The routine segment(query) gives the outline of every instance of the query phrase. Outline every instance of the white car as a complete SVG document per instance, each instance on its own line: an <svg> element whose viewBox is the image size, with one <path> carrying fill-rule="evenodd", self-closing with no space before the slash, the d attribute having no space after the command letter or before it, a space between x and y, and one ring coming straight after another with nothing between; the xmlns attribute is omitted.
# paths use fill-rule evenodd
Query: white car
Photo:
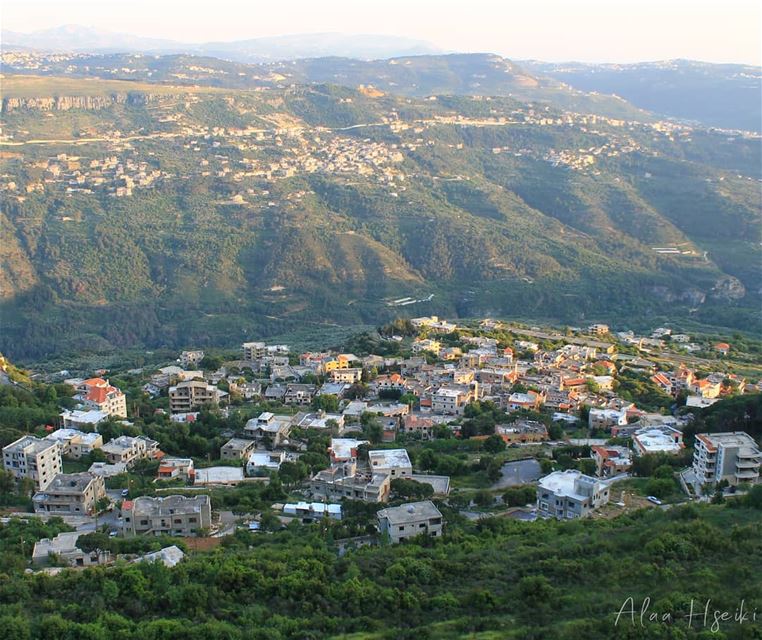
<svg viewBox="0 0 762 640"><path fill-rule="evenodd" d="M661 500L654 496L648 496L647 499L649 501L656 505L661 505L663 504Z"/></svg>

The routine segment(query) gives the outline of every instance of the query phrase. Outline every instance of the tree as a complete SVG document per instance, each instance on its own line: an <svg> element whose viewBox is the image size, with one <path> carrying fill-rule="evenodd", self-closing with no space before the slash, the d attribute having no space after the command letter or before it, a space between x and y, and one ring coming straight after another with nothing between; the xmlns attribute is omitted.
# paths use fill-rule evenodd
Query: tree
<svg viewBox="0 0 762 640"><path fill-rule="evenodd" d="M211 371L215 371L219 370L222 366L224 361L222 357L210 355L205 355L205 357L200 361L199 366L204 370Z"/></svg>
<svg viewBox="0 0 762 640"><path fill-rule="evenodd" d="M312 407L317 411L323 411L327 413L337 413L339 406L339 401L337 396L332 394L316 395L312 401Z"/></svg>
<svg viewBox="0 0 762 640"><path fill-rule="evenodd" d="M506 449L506 445L503 439L498 434L493 434L487 438L484 442L483 446L485 450L493 454L498 453Z"/></svg>
<svg viewBox="0 0 762 640"><path fill-rule="evenodd" d="M394 494L401 498L420 500L431 497L434 493L433 488L430 484L405 478L395 478L391 483L391 489Z"/></svg>

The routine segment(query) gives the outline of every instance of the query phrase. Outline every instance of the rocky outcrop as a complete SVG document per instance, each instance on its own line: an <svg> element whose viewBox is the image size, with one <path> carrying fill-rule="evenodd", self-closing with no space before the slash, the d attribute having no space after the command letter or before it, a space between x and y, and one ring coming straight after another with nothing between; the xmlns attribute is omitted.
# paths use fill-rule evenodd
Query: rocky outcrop
<svg viewBox="0 0 762 640"><path fill-rule="evenodd" d="M722 300L737 300L743 298L746 294L746 289L739 279L733 276L726 275L717 280L711 292L711 297Z"/></svg>
<svg viewBox="0 0 762 640"><path fill-rule="evenodd" d="M114 93L106 95L63 96L41 97L13 98L9 97L3 98L0 112L5 113L21 110L56 111L64 111L73 109L92 110L98 110L110 107L117 104L126 104L134 106L144 105L160 97L159 95L136 92L128 92L124 93Z"/></svg>

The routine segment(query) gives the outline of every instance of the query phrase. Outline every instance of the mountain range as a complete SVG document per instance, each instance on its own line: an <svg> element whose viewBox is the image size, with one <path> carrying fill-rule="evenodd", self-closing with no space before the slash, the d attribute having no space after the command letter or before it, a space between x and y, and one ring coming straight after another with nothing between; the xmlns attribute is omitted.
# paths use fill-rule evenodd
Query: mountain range
<svg viewBox="0 0 762 640"><path fill-rule="evenodd" d="M7 60L2 99L4 137L0 142L3 245L0 255L3 329L0 350L20 358L40 358L74 349L229 344L310 324L376 322L402 314L513 315L581 323L593 318L634 325L654 317L679 318L754 331L760 330L760 137L681 124L640 109L624 100L577 90L497 56L428 56L371 62L329 59L252 66L193 56L18 56Z"/></svg>
<svg viewBox="0 0 762 640"><path fill-rule="evenodd" d="M402 55L417 55L439 53L439 49L424 41L397 36L365 34L319 33L264 37L228 42L185 43L166 39L148 38L75 25L64 26L26 33L4 30L1 35L4 50L19 49L58 52L173 54L187 54L218 57L240 62L256 62L328 56L342 56L366 59L381 58Z"/></svg>

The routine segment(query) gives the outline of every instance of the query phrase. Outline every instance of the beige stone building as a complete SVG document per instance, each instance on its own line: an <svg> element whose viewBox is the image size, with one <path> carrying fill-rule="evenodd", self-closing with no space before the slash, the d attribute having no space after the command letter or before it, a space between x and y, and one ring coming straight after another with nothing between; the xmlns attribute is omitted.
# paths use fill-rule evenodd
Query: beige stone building
<svg viewBox="0 0 762 640"><path fill-rule="evenodd" d="M203 530L208 531L212 528L211 503L208 494L189 497L178 495L171 495L164 497L139 497L132 501L126 501L122 504L123 532L124 536L149 535L195 536Z"/></svg>
<svg viewBox="0 0 762 640"><path fill-rule="evenodd" d="M36 493L33 498L35 513L70 515L91 515L95 510L97 501L107 496L103 477L93 475L87 472L70 474L57 474L44 490Z"/></svg>
<svg viewBox="0 0 762 640"><path fill-rule="evenodd" d="M431 501L421 501L383 509L377 513L379 531L388 537L391 542L395 544L407 539L423 534L434 537L441 537L443 529L443 518L441 513Z"/></svg>
<svg viewBox="0 0 762 640"><path fill-rule="evenodd" d="M169 388L169 395L170 409L171 413L188 413L204 406L215 406L219 404L221 395L220 391L217 387L202 380L189 380L178 384Z"/></svg>

